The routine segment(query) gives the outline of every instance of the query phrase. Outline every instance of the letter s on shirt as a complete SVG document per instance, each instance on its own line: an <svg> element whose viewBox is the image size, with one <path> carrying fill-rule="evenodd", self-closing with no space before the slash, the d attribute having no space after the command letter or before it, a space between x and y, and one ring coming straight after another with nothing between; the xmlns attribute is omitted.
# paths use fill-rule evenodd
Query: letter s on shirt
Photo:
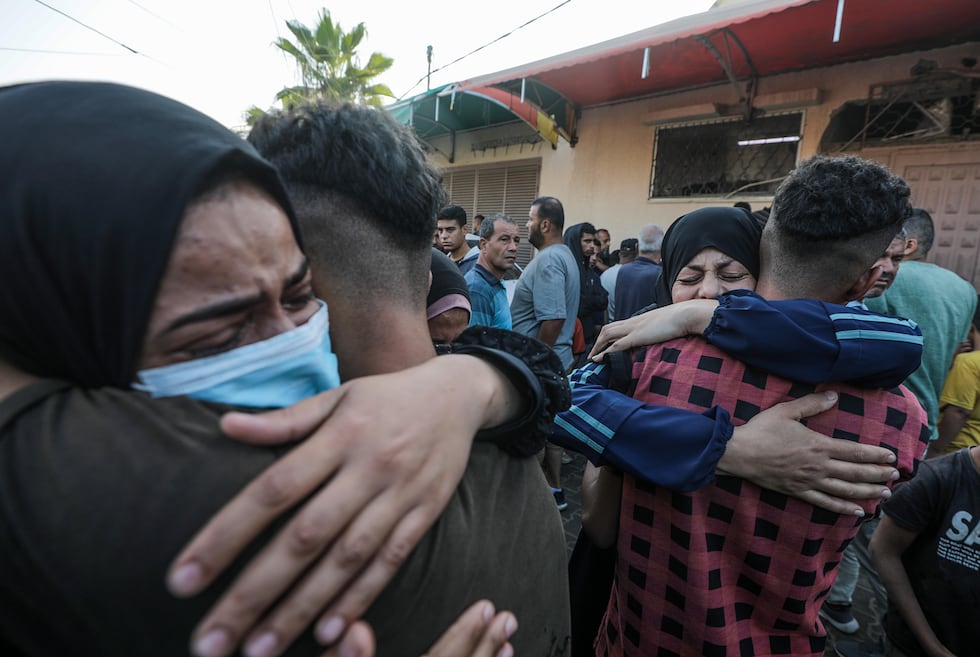
<svg viewBox="0 0 980 657"><path fill-rule="evenodd" d="M966 511L960 511L955 513L951 521L951 527L947 530L946 535L950 540L961 541L970 533L970 528L969 524L972 519L972 514Z"/></svg>

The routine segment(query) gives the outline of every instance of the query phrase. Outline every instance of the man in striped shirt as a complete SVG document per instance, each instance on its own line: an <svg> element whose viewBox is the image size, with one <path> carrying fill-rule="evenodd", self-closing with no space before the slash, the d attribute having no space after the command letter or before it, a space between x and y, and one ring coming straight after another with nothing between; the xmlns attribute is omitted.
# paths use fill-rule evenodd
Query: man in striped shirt
<svg viewBox="0 0 980 657"><path fill-rule="evenodd" d="M496 214L482 222L480 232L479 255L475 267L466 273L464 277L470 292L471 310L470 325L482 325L502 328L510 330L512 326L510 310L506 290L502 282L503 276L515 266L520 237L516 222L509 216L502 214Z"/></svg>

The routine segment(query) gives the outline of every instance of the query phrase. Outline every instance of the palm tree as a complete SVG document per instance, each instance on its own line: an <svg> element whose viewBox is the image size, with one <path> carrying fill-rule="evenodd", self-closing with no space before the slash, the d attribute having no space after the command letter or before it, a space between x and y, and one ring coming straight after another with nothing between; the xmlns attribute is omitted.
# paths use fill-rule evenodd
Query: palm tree
<svg viewBox="0 0 980 657"><path fill-rule="evenodd" d="M391 90L384 84L371 84L371 80L387 70L392 66L394 60L377 52L371 53L367 64L362 68L356 51L367 33L363 22L358 24L349 32L345 32L339 23L334 23L328 10L321 9L315 32L299 21L287 21L287 27L296 39L295 43L285 38L276 39L274 45L294 58L301 74L301 84L283 89L275 96L284 106L320 97L337 101L350 101L366 105L381 106L383 97L393 97Z"/></svg>

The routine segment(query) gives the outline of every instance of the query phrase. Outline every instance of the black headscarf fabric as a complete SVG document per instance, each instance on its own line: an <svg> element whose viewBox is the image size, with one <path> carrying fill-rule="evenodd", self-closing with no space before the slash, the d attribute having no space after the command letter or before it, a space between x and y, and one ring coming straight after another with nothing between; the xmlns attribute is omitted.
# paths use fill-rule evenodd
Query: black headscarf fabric
<svg viewBox="0 0 980 657"><path fill-rule="evenodd" d="M457 265L446 254L433 247L431 255L430 271L432 278L426 301L428 319L445 311L445 308L440 308L439 303L449 297L463 297L469 304L470 298L467 284Z"/></svg>
<svg viewBox="0 0 980 657"><path fill-rule="evenodd" d="M743 264L756 279L759 275L759 246L762 230L761 224L738 207L710 207L700 209L682 216L669 227L664 236L661 252L663 270L656 287L656 302L658 306L672 304L671 289L680 272L692 258L705 248L715 248Z"/></svg>
<svg viewBox="0 0 980 657"><path fill-rule="evenodd" d="M0 88L0 267L0 359L41 377L60 378L85 387L113 386L127 389L134 376L158 287L164 273L185 207L209 177L221 171L239 172L271 194L284 208L298 237L297 226L284 188L274 169L242 139L208 117L180 103L143 90L108 83L48 82Z"/></svg>
<svg viewBox="0 0 980 657"><path fill-rule="evenodd" d="M591 223L583 222L571 226L566 229L563 234L563 240L565 244L571 251L582 272L588 269L588 262L584 255L581 245L581 240L584 227L591 227L593 233L595 230Z"/></svg>

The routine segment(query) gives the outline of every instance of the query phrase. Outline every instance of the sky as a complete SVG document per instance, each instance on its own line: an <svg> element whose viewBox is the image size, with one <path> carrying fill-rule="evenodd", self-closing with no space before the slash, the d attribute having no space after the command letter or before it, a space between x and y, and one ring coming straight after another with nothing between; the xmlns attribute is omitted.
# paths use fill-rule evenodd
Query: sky
<svg viewBox="0 0 980 657"><path fill-rule="evenodd" d="M84 79L113 81L141 87L173 97L204 112L231 128L243 124L242 113L251 106L270 108L279 89L299 82L294 64L271 43L279 36L291 37L284 22L295 19L313 27L322 7L347 31L363 21L369 34L358 50L363 65L375 50L395 59L393 67L375 81L387 84L398 98L426 91L426 47L433 46L432 87L529 63L709 9L713 0L505 0L483 3L454 0L109 0L0 0L0 85L46 79Z"/></svg>

